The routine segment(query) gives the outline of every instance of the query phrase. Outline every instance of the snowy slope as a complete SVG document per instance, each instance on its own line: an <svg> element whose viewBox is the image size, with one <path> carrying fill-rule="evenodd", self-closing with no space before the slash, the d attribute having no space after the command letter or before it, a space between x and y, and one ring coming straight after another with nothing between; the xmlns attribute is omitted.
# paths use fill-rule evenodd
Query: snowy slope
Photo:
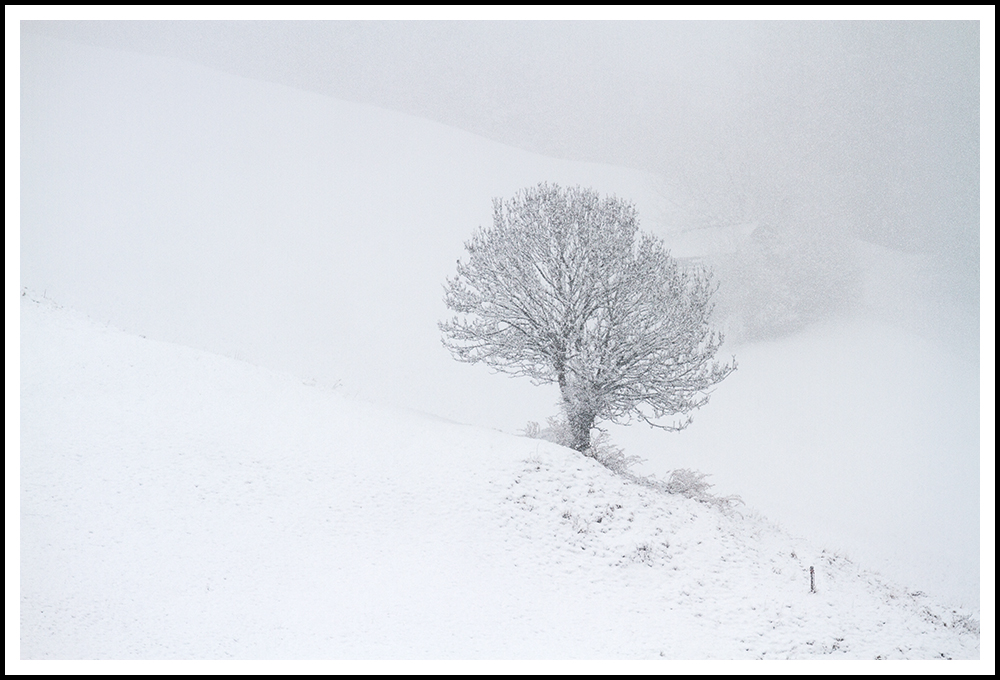
<svg viewBox="0 0 1000 680"><path fill-rule="evenodd" d="M978 621L907 590L837 555L791 538L757 516L726 516L715 508L625 482L595 463L553 444L375 406L233 359L121 332L28 294L21 302L21 658L609 658L685 659L802 658L979 658ZM809 565L815 567L817 592L809 593Z"/></svg>
<svg viewBox="0 0 1000 680"><path fill-rule="evenodd" d="M711 473L720 494L736 493L790 531L837 548L875 568L958 605L978 606L980 595L980 490L978 368L897 327L858 320L839 320L779 341L738 347L739 369L719 388L688 430L668 436L638 426L611 430L619 445L648 459L652 472L671 467L695 467Z"/></svg>

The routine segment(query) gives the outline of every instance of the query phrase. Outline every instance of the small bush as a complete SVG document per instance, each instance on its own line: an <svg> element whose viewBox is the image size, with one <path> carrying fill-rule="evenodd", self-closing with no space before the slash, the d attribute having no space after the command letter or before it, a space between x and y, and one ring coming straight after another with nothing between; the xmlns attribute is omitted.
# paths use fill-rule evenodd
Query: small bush
<svg viewBox="0 0 1000 680"><path fill-rule="evenodd" d="M522 432L523 436L534 439L539 439L541 430L540 425L535 421L528 421L527 425Z"/></svg>
<svg viewBox="0 0 1000 680"><path fill-rule="evenodd" d="M594 458L603 465L617 474L633 477L637 477L631 473L630 468L634 465L644 462L639 456L625 454L623 449L611 443L609 433L602 431L592 441L591 445L585 453Z"/></svg>
<svg viewBox="0 0 1000 680"><path fill-rule="evenodd" d="M547 418L547 427L543 428L535 421L529 421L523 431L524 436L531 438L544 440L568 447L571 437L569 428L564 419L556 416Z"/></svg>
<svg viewBox="0 0 1000 680"><path fill-rule="evenodd" d="M688 469L678 469L672 471L669 479L658 483L666 492L680 495L727 510L732 510L734 505L744 503L738 495L733 495L721 497L710 493L709 489L714 486L706 481L707 474Z"/></svg>

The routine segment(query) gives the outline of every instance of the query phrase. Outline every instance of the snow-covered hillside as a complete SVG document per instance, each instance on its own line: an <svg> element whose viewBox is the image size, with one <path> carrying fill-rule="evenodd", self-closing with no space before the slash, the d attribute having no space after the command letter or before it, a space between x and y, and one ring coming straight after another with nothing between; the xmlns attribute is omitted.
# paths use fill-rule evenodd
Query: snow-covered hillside
<svg viewBox="0 0 1000 680"><path fill-rule="evenodd" d="M332 390L219 355L124 333L28 295L21 303L21 658L563 658L732 659L753 658L979 658L978 623L968 612L946 607L839 556L788 536L758 516L724 515L716 508L626 482L595 463L557 445L358 402ZM809 566L816 570L816 593L810 593Z"/></svg>
<svg viewBox="0 0 1000 680"><path fill-rule="evenodd" d="M739 369L719 388L688 430L668 436L638 426L611 430L616 443L648 459L650 471L672 467L696 467L710 472L721 493L740 493L748 503L796 534L808 536L949 601L975 607L979 600L980 522L979 451L978 368L895 326L856 319L823 324L787 339L739 347Z"/></svg>

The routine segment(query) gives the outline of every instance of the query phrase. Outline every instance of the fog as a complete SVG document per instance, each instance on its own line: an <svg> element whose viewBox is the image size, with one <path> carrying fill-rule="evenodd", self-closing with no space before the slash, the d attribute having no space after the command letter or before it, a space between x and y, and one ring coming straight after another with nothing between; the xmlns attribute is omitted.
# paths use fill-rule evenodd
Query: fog
<svg viewBox="0 0 1000 680"><path fill-rule="evenodd" d="M876 306L893 312L908 327L939 338L970 359L978 356L979 260L979 23L974 21L790 22L313 21L265 22L26 22L23 29L105 47L178 57L232 73L421 116L513 146L559 158L616 164L655 173L671 209L653 217L666 232L747 227L726 252L700 252L721 275L720 316L731 318L736 340L777 337L831 314L865 305L864 296L891 297ZM919 278L919 304L894 298L899 290L865 287L859 270L858 242L909 256L909 276ZM761 322L761 309L776 296L793 312ZM763 268L772 276L748 275Z"/></svg>
<svg viewBox="0 0 1000 680"><path fill-rule="evenodd" d="M340 387L344 393L512 433L553 413L554 392L454 362L440 346L441 286L474 229L490 220L490 199L545 181L588 186L636 201L643 228L661 233L676 256L712 266L720 282L718 316L741 365L682 437L634 429L619 440L659 471L684 464L712 473L721 493L737 493L777 522L840 547L929 591L971 603L979 592L979 124L978 23L645 23L25 22L21 42L21 286L127 332L204 349Z"/></svg>

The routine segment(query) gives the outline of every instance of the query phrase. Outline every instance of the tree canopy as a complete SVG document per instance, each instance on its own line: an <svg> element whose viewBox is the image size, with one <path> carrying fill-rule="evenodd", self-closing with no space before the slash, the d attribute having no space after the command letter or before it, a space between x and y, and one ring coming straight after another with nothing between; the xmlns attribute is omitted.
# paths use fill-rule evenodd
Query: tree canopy
<svg viewBox="0 0 1000 680"><path fill-rule="evenodd" d="M445 283L445 303L457 316L439 324L445 345L459 362L480 362L509 375L529 377L538 384L557 382L575 450L586 452L590 446L590 432L598 421L626 424L637 419L667 430L683 429L691 420L664 423L663 418L687 413L707 403L709 389L736 369L713 360L723 338L709 327L713 289L710 274L702 269L682 267L668 252L659 238L639 230L637 213L632 204L612 196L603 198L593 191L544 183L520 192L508 200L494 199L492 228L480 228L465 245L469 260L457 264L457 274Z"/></svg>

